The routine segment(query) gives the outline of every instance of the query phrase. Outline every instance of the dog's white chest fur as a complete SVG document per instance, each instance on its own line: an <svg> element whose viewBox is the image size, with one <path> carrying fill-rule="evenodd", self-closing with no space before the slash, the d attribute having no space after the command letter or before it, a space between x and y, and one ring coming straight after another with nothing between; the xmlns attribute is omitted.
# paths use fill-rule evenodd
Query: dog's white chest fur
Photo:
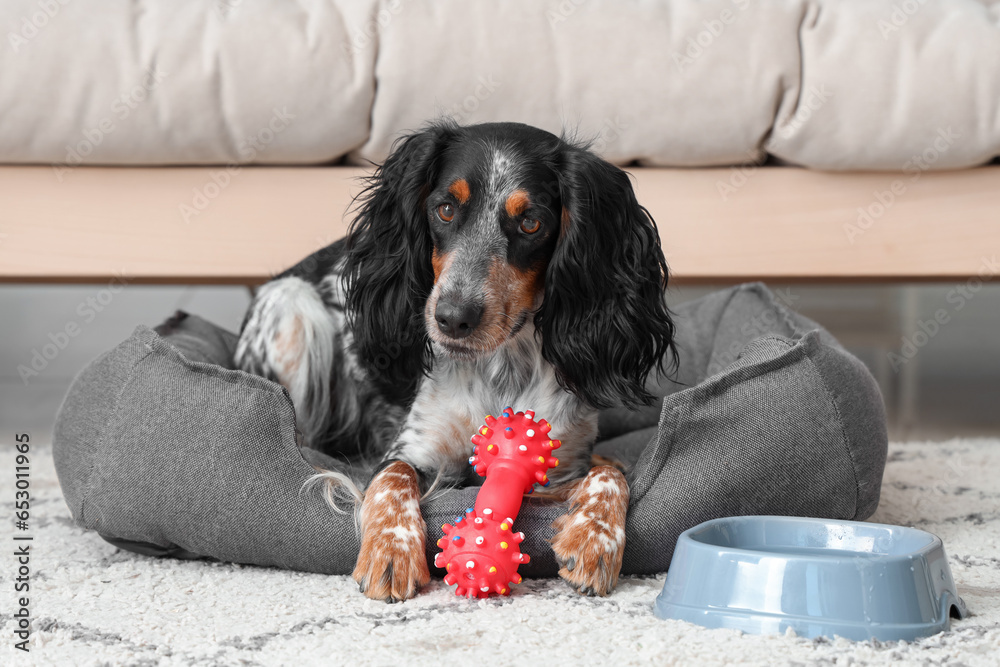
<svg viewBox="0 0 1000 667"><path fill-rule="evenodd" d="M453 360L444 355L436 355L432 372L423 382L409 414L401 438L422 440L422 447L407 448L409 454L426 460L413 460L414 465L451 472L465 464L472 451L471 436L483 422L487 414L496 415L506 407L512 407L515 411L534 410L537 419L546 419L552 426L552 436L564 442L560 453L560 469L552 472L554 481L589 469L590 449L597 435L597 413L559 385L553 366L545 361L533 327L529 324L517 336L488 357L471 361ZM433 447L427 447L427 439L433 440Z"/></svg>

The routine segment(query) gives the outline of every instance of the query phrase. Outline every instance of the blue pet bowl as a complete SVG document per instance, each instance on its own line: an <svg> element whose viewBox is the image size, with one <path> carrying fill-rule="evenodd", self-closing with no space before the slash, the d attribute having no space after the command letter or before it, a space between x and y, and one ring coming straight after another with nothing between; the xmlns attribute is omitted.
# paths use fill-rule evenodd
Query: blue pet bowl
<svg viewBox="0 0 1000 667"><path fill-rule="evenodd" d="M801 637L838 636L853 640L909 641L949 629L950 618L964 618L968 612L955 587L941 540L935 535L912 528L860 522L771 516L725 518L707 521L680 534L664 586L654 605L659 618L684 620L710 628L729 628L755 634L780 634L791 628Z"/></svg>

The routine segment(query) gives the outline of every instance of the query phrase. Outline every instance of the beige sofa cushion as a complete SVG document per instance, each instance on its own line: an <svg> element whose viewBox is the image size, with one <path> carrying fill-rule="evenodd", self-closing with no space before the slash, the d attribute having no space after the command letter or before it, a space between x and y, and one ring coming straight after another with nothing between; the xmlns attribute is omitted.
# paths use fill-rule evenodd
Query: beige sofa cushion
<svg viewBox="0 0 1000 667"><path fill-rule="evenodd" d="M1000 2L969 0L862 0L847 2L826 1L812 5L799 31L803 66L793 95L786 95L776 117L774 130L765 146L770 153L795 163L817 168L900 170L915 173L929 169L948 169L980 164L1000 155Z"/></svg>
<svg viewBox="0 0 1000 667"><path fill-rule="evenodd" d="M365 140L374 90L373 66L374 40L366 38L377 11L375 0L344 0L298 3L279 0L165 0L136 3L119 0L6 0L0 8L1 23L8 29L0 55L0 98L3 102L3 125L0 130L0 161L105 164L168 164L250 162L275 164L326 161L341 156Z"/></svg>
<svg viewBox="0 0 1000 667"><path fill-rule="evenodd" d="M979 164L1000 154L1000 4L986 0L658 0L483 0L335 0L291 3L280 0L153 0L137 5L119 0L95 3L60 0L9 0L0 6L0 21L9 29L0 56L0 95L4 105L0 162L83 162L88 164L287 163L382 160L396 137L436 116L450 115L465 123L512 119L594 140L596 149L615 162L679 166L723 165L758 160L766 151L790 163L825 169L941 169Z"/></svg>
<svg viewBox="0 0 1000 667"><path fill-rule="evenodd" d="M810 167L832 169L904 169L916 154L935 169L981 164L1000 152L1000 5L964 0L792 0L778 1L724 0L649 2L613 0L509 1L502 3L470 3L463 0L410 0L399 17L384 29L376 71L379 82L369 139L352 157L380 161L399 132L443 112L466 122L518 120L552 130L575 129L615 162L675 166L723 165L754 160L765 150L784 160Z"/></svg>
<svg viewBox="0 0 1000 667"><path fill-rule="evenodd" d="M800 2L760 3L741 12L733 2L623 2L619 0L510 1L486 5L459 0L412 0L399 18L385 28L376 69L379 85L369 140L352 157L379 160L401 128L419 126L425 119L446 113L463 122L515 120L558 132L565 130L595 142L595 147L611 161L686 166L736 163L759 157L761 144L770 130L785 85L797 79L798 45L793 37L803 14ZM695 38L705 21L717 21L715 44L686 53L688 38ZM721 22L724 11L731 24Z"/></svg>

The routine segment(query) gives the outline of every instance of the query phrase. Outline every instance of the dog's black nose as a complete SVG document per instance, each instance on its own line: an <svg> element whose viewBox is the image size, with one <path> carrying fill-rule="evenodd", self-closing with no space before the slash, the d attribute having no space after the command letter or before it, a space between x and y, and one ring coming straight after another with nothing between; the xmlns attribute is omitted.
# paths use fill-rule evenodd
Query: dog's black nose
<svg viewBox="0 0 1000 667"><path fill-rule="evenodd" d="M483 310L481 305L470 302L465 302L457 304L447 299L443 298L438 301L435 312L435 318L441 332L452 338L461 338L469 336L480 322Z"/></svg>

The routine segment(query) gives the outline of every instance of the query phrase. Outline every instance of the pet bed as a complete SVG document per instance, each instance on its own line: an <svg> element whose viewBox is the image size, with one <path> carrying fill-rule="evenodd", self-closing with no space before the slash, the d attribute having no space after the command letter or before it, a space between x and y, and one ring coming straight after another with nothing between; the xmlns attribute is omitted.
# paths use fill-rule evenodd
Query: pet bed
<svg viewBox="0 0 1000 667"><path fill-rule="evenodd" d="M218 560L333 574L351 573L360 546L352 513L334 514L317 491L302 488L316 465L344 469L344 463L299 446L293 408L282 386L231 368L236 336L192 315L179 313L155 330L139 326L131 337L87 366L74 382L59 413L54 435L54 459L63 493L76 522L121 548L149 555ZM787 309L764 285L747 283L676 307L679 371L655 384L658 404L638 411L610 410L601 413L598 452L626 463L631 491L623 566L624 574L666 571L678 534L704 520L731 515L774 514L864 520L876 510L887 449L886 419L879 389L867 369L819 325ZM547 541L554 534L550 524L566 507L527 497L516 526L528 536L521 548L533 557L522 573L527 576L553 576L558 569ZM430 566L441 526L474 504L477 487L450 490L423 503Z"/></svg>

